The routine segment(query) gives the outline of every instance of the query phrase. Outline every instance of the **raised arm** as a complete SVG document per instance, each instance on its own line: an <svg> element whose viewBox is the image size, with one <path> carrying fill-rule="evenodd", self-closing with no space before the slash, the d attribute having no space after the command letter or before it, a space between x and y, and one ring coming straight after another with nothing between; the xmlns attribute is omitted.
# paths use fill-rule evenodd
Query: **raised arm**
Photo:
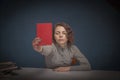
<svg viewBox="0 0 120 80"><path fill-rule="evenodd" d="M35 37L37 38L33 39L32 44L34 50L38 52L41 52L42 50L42 46L41 46L38 44L42 41L41 40L39 37Z"/></svg>
<svg viewBox="0 0 120 80"><path fill-rule="evenodd" d="M32 41L32 43L33 49L38 52L45 56L49 55L52 51L52 45L40 46L39 44L41 41L41 39L37 37Z"/></svg>

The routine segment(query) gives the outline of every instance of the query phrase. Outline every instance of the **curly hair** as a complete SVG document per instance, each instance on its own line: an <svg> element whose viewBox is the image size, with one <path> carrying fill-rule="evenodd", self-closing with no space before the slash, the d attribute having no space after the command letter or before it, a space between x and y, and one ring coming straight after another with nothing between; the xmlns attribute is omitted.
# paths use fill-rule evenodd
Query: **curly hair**
<svg viewBox="0 0 120 80"><path fill-rule="evenodd" d="M56 43L54 36L55 31L56 27L60 26L64 27L67 33L66 38L67 36L68 41L67 42L67 46L71 46L72 45L74 40L73 36L73 32L69 25L63 22L62 22L55 24L55 25L53 29L53 42Z"/></svg>

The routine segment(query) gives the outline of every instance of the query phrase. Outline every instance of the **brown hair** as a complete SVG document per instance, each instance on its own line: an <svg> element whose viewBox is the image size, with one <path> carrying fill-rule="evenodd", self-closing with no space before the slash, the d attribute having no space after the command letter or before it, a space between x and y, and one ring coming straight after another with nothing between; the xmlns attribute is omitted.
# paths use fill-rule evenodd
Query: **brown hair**
<svg viewBox="0 0 120 80"><path fill-rule="evenodd" d="M71 46L73 43L73 32L69 25L63 22L62 22L55 24L55 25L53 29L53 42L56 43L55 38L54 40L54 36L55 30L57 26L61 26L64 27L67 32L67 36L66 34L68 40L67 45L67 46Z"/></svg>

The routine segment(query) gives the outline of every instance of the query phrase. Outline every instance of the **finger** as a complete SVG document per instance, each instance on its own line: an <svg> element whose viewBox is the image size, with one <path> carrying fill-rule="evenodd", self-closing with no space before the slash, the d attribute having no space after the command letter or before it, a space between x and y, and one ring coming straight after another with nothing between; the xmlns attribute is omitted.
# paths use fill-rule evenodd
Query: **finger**
<svg viewBox="0 0 120 80"><path fill-rule="evenodd" d="M34 39L33 42L38 42L42 40L39 39Z"/></svg>
<svg viewBox="0 0 120 80"><path fill-rule="evenodd" d="M33 47L34 46L38 46L38 43L36 42L32 42Z"/></svg>
<svg viewBox="0 0 120 80"><path fill-rule="evenodd" d="M41 40L41 38L37 37L36 36L35 40Z"/></svg>
<svg viewBox="0 0 120 80"><path fill-rule="evenodd" d="M40 39L40 37L35 37L35 39Z"/></svg>
<svg viewBox="0 0 120 80"><path fill-rule="evenodd" d="M68 72L69 70L65 67L60 67L59 70L61 72Z"/></svg>
<svg viewBox="0 0 120 80"><path fill-rule="evenodd" d="M33 39L32 43L37 42L35 41L40 41L40 38L36 38L34 39Z"/></svg>
<svg viewBox="0 0 120 80"><path fill-rule="evenodd" d="M59 70L56 71L58 72L67 72L63 69Z"/></svg>
<svg viewBox="0 0 120 80"><path fill-rule="evenodd" d="M57 68L55 69L53 70L55 71L60 72L64 72L66 71L62 68Z"/></svg>
<svg viewBox="0 0 120 80"><path fill-rule="evenodd" d="M56 69L52 69L55 71L59 71L59 69L57 67Z"/></svg>
<svg viewBox="0 0 120 80"><path fill-rule="evenodd" d="M33 44L37 44L41 41L39 40L33 40L32 42Z"/></svg>

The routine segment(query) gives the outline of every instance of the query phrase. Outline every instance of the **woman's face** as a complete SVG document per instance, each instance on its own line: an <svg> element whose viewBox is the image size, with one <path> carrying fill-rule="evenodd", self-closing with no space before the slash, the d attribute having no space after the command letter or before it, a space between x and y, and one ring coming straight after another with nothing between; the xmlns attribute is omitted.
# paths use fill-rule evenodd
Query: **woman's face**
<svg viewBox="0 0 120 80"><path fill-rule="evenodd" d="M54 37L56 41L60 46L64 46L67 42L68 41L67 37L67 33L64 27L62 26L58 26L55 28Z"/></svg>

